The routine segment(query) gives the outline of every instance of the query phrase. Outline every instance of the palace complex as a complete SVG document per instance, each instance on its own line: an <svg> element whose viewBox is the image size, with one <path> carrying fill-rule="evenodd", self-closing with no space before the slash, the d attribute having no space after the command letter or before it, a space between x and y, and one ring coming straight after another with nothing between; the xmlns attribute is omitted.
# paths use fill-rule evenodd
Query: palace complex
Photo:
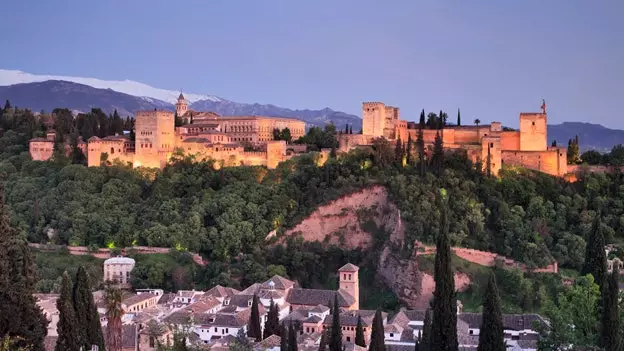
<svg viewBox="0 0 624 351"><path fill-rule="evenodd" d="M500 122L493 122L489 125L453 126L446 125L441 129L423 129L423 137L427 155L433 151L433 145L437 132L441 135L445 150L463 150L473 162L481 161L485 169L489 158L491 172L496 175L503 165L521 166L527 168L536 170L556 176L564 176L567 172L567 148L547 145L547 121L546 106L543 102L541 113L520 113L520 118L519 130L507 130L503 128ZM417 123L408 122L400 119L399 108L388 106L381 102L364 102L362 107L363 125L362 134L340 134L340 151L345 152L355 147L366 145L371 145L374 138L383 137L392 141L399 139L405 144L410 137L415 143L420 129Z"/></svg>
<svg viewBox="0 0 624 351"><path fill-rule="evenodd" d="M275 168L280 162L292 157L295 151L305 151L305 147L289 146L287 153L286 142L281 140L274 140L272 131L288 129L293 141L305 134L305 122L290 118L254 116L220 116L212 112L198 112L190 110L184 96L180 94L176 107L176 115L190 123L179 127L175 127L175 114L169 111L137 111L135 123L135 141L131 142L127 136L109 136L104 138L92 137L87 142L78 144L87 157L89 166L99 166L104 159L109 162L119 161L137 166L163 168L175 151L180 150L186 155L192 155L197 160L213 159L223 166L260 165ZM54 138L54 134L50 132L47 138L37 138L30 141L30 155L35 160L46 160L52 157ZM263 151L245 151L245 146L257 147Z"/></svg>

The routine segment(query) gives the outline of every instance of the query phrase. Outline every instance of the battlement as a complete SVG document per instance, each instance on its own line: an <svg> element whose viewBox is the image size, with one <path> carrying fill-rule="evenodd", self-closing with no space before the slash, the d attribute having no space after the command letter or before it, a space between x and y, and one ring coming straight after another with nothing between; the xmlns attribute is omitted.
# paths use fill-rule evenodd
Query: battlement
<svg viewBox="0 0 624 351"><path fill-rule="evenodd" d="M369 107L367 108L374 107L383 107L386 105L382 102L363 102L362 104L364 108Z"/></svg>
<svg viewBox="0 0 624 351"><path fill-rule="evenodd" d="M547 114L543 113L534 113L522 112L524 113L520 113L520 119L536 120L547 119Z"/></svg>

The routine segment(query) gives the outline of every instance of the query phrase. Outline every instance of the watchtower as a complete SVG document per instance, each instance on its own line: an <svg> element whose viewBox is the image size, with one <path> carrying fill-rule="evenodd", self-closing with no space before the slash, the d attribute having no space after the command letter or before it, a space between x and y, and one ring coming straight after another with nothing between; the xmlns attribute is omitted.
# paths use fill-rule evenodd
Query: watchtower
<svg viewBox="0 0 624 351"><path fill-rule="evenodd" d="M169 111L138 111L136 114L136 122L135 127L136 131L135 148L135 155L134 166L137 167L141 166L163 168L166 164L175 146L174 125L174 114Z"/></svg>
<svg viewBox="0 0 624 351"><path fill-rule="evenodd" d="M181 92L175 105L176 107L176 113L178 117L182 117L188 110L188 104L185 98Z"/></svg>
<svg viewBox="0 0 624 351"><path fill-rule="evenodd" d="M359 310L359 279L358 275L359 267L356 266L350 263L348 263L342 267L338 270L339 278L339 289L343 290L351 295L355 300L354 304L349 309L355 310Z"/></svg>
<svg viewBox="0 0 624 351"><path fill-rule="evenodd" d="M375 137L379 137L384 135L384 130L386 126L385 122L386 116L386 111L385 104L380 102L364 102L362 107L363 125L363 135L369 135Z"/></svg>
<svg viewBox="0 0 624 351"><path fill-rule="evenodd" d="M544 113L520 113L520 151L545 151L547 148L547 115Z"/></svg>

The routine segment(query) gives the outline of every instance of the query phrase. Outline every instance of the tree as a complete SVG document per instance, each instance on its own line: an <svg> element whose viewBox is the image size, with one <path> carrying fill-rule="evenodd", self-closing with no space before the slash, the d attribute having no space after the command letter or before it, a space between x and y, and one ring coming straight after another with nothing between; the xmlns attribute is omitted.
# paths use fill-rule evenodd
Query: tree
<svg viewBox="0 0 624 351"><path fill-rule="evenodd" d="M288 331L288 351L296 351L299 349L298 348L296 332L291 319Z"/></svg>
<svg viewBox="0 0 624 351"><path fill-rule="evenodd" d="M338 297L335 293L334 300L332 311L332 320L330 337L329 342L329 351L342 351L342 331L340 321L340 311L338 303Z"/></svg>
<svg viewBox="0 0 624 351"><path fill-rule="evenodd" d="M441 176L442 172L442 168L444 160L444 152L443 141L441 135L438 130L435 135L433 154L432 160L434 169L436 173L436 175Z"/></svg>
<svg viewBox="0 0 624 351"><path fill-rule="evenodd" d="M416 144L417 152L418 150L419 166L419 172L421 177L423 177L425 173L426 169L425 158L425 148L423 132L424 126L425 125L424 118L424 109L421 113L419 126Z"/></svg>
<svg viewBox="0 0 624 351"><path fill-rule="evenodd" d="M479 126L481 122L480 119L476 118L475 120L474 118L474 124L477 126Z"/></svg>
<svg viewBox="0 0 624 351"><path fill-rule="evenodd" d="M253 338L258 342L262 340L262 332L259 311L259 302L258 298L256 294L253 295L251 310L249 322L248 337Z"/></svg>
<svg viewBox="0 0 624 351"><path fill-rule="evenodd" d="M109 351L121 351L122 347L122 318L125 312L122 306L122 294L121 290L111 285L106 288L105 295L107 309L106 316L107 317L106 348Z"/></svg>
<svg viewBox="0 0 624 351"><path fill-rule="evenodd" d="M384 338L385 340L384 331L383 320L381 310L378 308L373 319L371 334L371 338L369 346L369 351L385 351L385 345Z"/></svg>
<svg viewBox="0 0 624 351"><path fill-rule="evenodd" d="M501 309L501 303L499 294L494 273L490 271L489 279L486 291L483 304L482 323L480 329L478 351L505 351L506 347L504 339L504 330Z"/></svg>
<svg viewBox="0 0 624 351"><path fill-rule="evenodd" d="M412 134L408 133L408 137L406 149L406 163L409 165L413 164L412 163L412 140L411 135Z"/></svg>
<svg viewBox="0 0 624 351"><path fill-rule="evenodd" d="M617 351L621 341L621 319L619 305L619 268L617 264L614 264L614 267L607 283L607 287L603 293L603 308L601 324L601 332L600 336L601 346L605 348L606 351Z"/></svg>
<svg viewBox="0 0 624 351"><path fill-rule="evenodd" d="M488 144L487 155L486 162L487 160L486 169L486 174L488 177L491 176L491 162L492 164L491 157L491 150L489 142Z"/></svg>
<svg viewBox="0 0 624 351"><path fill-rule="evenodd" d="M30 348L34 351L43 351L48 322L41 310L36 304L36 300L34 296L36 279L33 269L34 263L31 253L25 241L21 239L17 231L10 226L10 218L4 204L4 189L0 183L0 335L9 337L11 342L15 348Z"/></svg>
<svg viewBox="0 0 624 351"><path fill-rule="evenodd" d="M326 351L327 341L327 332L324 330L323 329L321 336L319 347L318 351Z"/></svg>
<svg viewBox="0 0 624 351"><path fill-rule="evenodd" d="M460 110L458 107L457 120L457 126L461 126L461 121Z"/></svg>
<svg viewBox="0 0 624 351"><path fill-rule="evenodd" d="M581 161L590 165L597 165L603 163L604 157L603 159L603 155L599 152L594 150L590 150L585 152L581 155Z"/></svg>
<svg viewBox="0 0 624 351"><path fill-rule="evenodd" d="M403 146L400 138L397 138L395 146L395 161L398 166L402 165L403 156Z"/></svg>
<svg viewBox="0 0 624 351"><path fill-rule="evenodd" d="M7 111L11 109L12 107L8 99L6 101L5 99L5 104L3 110L3 111Z"/></svg>
<svg viewBox="0 0 624 351"><path fill-rule="evenodd" d="M355 343L357 345L362 347L366 347L365 339L362 322L361 318L358 314L358 319L356 328Z"/></svg>
<svg viewBox="0 0 624 351"><path fill-rule="evenodd" d="M577 134L573 139L569 139L568 143L567 156L568 163L574 164L580 162L580 156L579 139Z"/></svg>
<svg viewBox="0 0 624 351"><path fill-rule="evenodd" d="M286 324L285 322L281 324L280 337L280 350L288 350L288 335L289 337L288 331L288 327L287 329Z"/></svg>
<svg viewBox="0 0 624 351"><path fill-rule="evenodd" d="M89 276L84 266L80 266L77 271L75 283L73 289L73 297L76 325L83 327L78 329L80 345L84 346L86 350L91 348L91 345L98 345L100 349L104 349L104 339L102 333L102 329L98 312L94 301L91 287L89 281Z"/></svg>
<svg viewBox="0 0 624 351"><path fill-rule="evenodd" d="M552 147L557 147L557 141L555 140L553 140L551 144Z"/></svg>
<svg viewBox="0 0 624 351"><path fill-rule="evenodd" d="M70 159L72 164L81 164L86 165L86 158L84 154L78 145L78 135L77 133L73 133L71 134L70 135Z"/></svg>
<svg viewBox="0 0 624 351"><path fill-rule="evenodd" d="M438 238L437 239L434 271L435 287L433 298L433 308L431 340L431 345L429 349L439 351L454 351L458 350L457 330L457 305L455 294L454 276L451 266L451 252L449 239L448 208L447 201L445 198L445 190L441 189L442 194L438 196L438 206L441 212Z"/></svg>
<svg viewBox="0 0 624 351"><path fill-rule="evenodd" d="M270 336L279 334L279 312L277 304L274 303L273 299L271 299L268 312L267 319L264 330L263 339L265 339Z"/></svg>
<svg viewBox="0 0 624 351"><path fill-rule="evenodd" d="M76 320L72 295L72 282L67 272L63 272L60 295L56 303L59 314L59 320L57 326L58 337L55 349L57 351L76 351L80 350L81 345L79 337L78 330L84 327L83 325L79 326Z"/></svg>
<svg viewBox="0 0 624 351"><path fill-rule="evenodd" d="M352 127L353 126L349 126L349 134L353 134Z"/></svg>
<svg viewBox="0 0 624 351"><path fill-rule="evenodd" d="M431 350L430 345L431 347L431 343L432 323L431 318L432 314L430 308L426 308L425 315L423 323L423 328L421 337L419 347L421 351L427 351Z"/></svg>
<svg viewBox="0 0 624 351"><path fill-rule="evenodd" d="M601 213L597 212L595 216L589 236L587 240L585 259L584 264L581 270L581 275L591 274L594 278L595 283L599 286L601 292L604 291L607 273L606 261L605 242L601 226Z"/></svg>

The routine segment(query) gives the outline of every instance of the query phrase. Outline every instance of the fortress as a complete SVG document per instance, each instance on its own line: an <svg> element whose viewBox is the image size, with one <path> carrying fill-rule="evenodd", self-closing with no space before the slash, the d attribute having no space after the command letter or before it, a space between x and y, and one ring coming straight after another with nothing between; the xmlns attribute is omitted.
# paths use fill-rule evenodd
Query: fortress
<svg viewBox="0 0 624 351"><path fill-rule="evenodd" d="M135 167L147 167L164 168L173 154L177 151L193 157L196 161L211 159L216 161L217 166L261 165L274 169L280 162L290 158L297 152L305 151L305 146L291 145L287 146L284 140L274 140L272 131L288 129L294 141L305 134L305 122L290 118L253 116L220 116L212 112L198 112L190 110L184 96L180 94L176 107L176 115L190 123L175 128L175 114L169 111L137 111L135 118L135 141L133 142L126 136L91 137L87 143L81 142L79 146L87 156L88 166L99 166L103 161L112 162L119 161L125 164L131 164ZM50 132L47 138L37 138L30 141L29 150L33 160L46 160L52 157L54 140L54 134ZM263 151L245 151L245 146L253 146Z"/></svg>
<svg viewBox="0 0 624 351"><path fill-rule="evenodd" d="M489 125L453 126L446 125L442 130L432 129L422 129L425 146L425 154L431 154L436 134L440 133L445 149L465 152L473 162L481 161L485 170L489 158L491 173L497 175L503 165L520 166L556 176L564 176L567 172L567 148L547 145L547 121L546 106L544 102L540 113L520 113L519 131L515 130L504 130L500 122L493 122ZM405 121L400 119L399 108L385 105L381 102L364 102L362 106L363 127L362 134L341 134L339 140L339 150L345 152L355 147L367 145L371 145L374 139L382 137L392 141L399 139L405 144L410 137L413 142L417 140L419 129L418 124Z"/></svg>

